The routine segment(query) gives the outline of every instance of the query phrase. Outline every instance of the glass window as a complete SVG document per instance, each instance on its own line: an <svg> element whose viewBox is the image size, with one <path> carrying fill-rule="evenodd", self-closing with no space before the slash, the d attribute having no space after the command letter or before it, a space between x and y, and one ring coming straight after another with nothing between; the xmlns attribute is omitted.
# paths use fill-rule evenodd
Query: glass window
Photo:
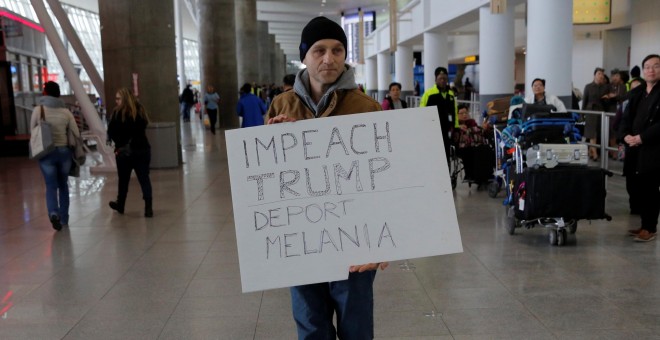
<svg viewBox="0 0 660 340"><path fill-rule="evenodd" d="M25 63L21 63L20 72L20 76L21 92L31 92L30 89L30 82L29 65Z"/></svg>
<svg viewBox="0 0 660 340"><path fill-rule="evenodd" d="M40 92L42 87L41 82L41 73L40 71L41 67L37 63L33 63L30 68L31 72L32 93L33 92ZM34 58L33 61L37 61Z"/></svg>
<svg viewBox="0 0 660 340"><path fill-rule="evenodd" d="M20 82L19 77L20 68L20 64L14 63L12 62L10 66L12 82L13 92L16 93L21 92Z"/></svg>

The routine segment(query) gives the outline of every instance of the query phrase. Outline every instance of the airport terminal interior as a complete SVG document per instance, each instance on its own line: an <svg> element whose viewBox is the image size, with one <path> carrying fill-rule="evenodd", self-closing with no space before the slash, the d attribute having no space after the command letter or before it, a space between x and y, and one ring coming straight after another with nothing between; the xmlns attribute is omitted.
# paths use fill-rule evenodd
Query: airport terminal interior
<svg viewBox="0 0 660 340"><path fill-rule="evenodd" d="M49 222L44 199L45 187L36 162L25 158L2 158L0 164L0 291L0 339L292 339L296 337L288 288L242 294L224 136L210 134L198 120L182 126L183 165L176 169L151 171L154 190L154 218L144 218L139 184L132 178L125 215L120 215L107 206L117 195L116 173L83 173L80 178L70 179L71 215L68 228L56 233ZM463 247L463 253L393 262L375 278L375 334L377 339L658 339L660 335L660 242L634 243L625 231L638 222L638 217L629 215L623 177L615 175L607 181L607 210L613 220L579 221L578 229L562 247L550 246L546 228L516 229L514 236L508 233L503 193L494 198L465 183L458 183L454 196Z"/></svg>
<svg viewBox="0 0 660 340"><path fill-rule="evenodd" d="M61 231L53 230L46 205L46 186L37 161L28 158L26 148L0 150L0 161L0 340L19 339L297 339L296 326L292 315L290 289L282 288L243 293L231 190L245 190L230 185L226 132L238 127L221 128L212 134L199 115L192 114L191 121L162 125L172 129L160 143L173 143L178 149L164 157L174 157L176 166L159 166L150 170L153 193L153 218L144 217L144 203L136 176L132 176L123 215L107 205L118 197L117 169L103 165L103 138L89 138L87 162L82 165L80 177L69 177L70 219ZM605 211L612 219L578 220L558 245L555 221L512 229L511 205L503 182L498 193L465 180L465 173L458 173L452 207L438 207L437 225L453 219L442 215L455 209L463 252L395 261L377 272L374 284L374 339L403 340L504 339L660 339L660 241L634 242L627 230L640 227L640 216L630 214L622 161L603 152L600 160L588 160L588 167L605 167L613 176L605 178ZM15 83L16 112L32 112L31 104L19 104L20 93L38 97L46 54L45 47L40 58L20 56L17 63L35 63L13 74L33 80ZM377 16L390 16L385 11L390 0L322 0L319 6L330 8L372 6ZM638 41L642 30L649 42L648 28L660 28L660 19L636 28L626 27L608 36L619 45ZM313 7L303 1L256 1L260 13ZM296 36L297 41L282 40L278 43L291 69L300 65L289 60L296 52L300 32L276 25L283 36ZM66 10L90 22L98 24L98 16L81 0L65 1ZM612 53L601 40L598 55L609 65L633 66L639 62L611 56L622 54L630 58L630 48L624 53ZM434 0L398 1L399 14L408 15L423 6L437 6ZM181 42L188 58L200 58L198 42L188 36ZM204 67L198 61L184 65L199 89ZM458 52L444 57L463 66L450 66L450 72L469 69ZM407 68L411 77L404 87L412 94L412 76L424 83L424 74ZM2 145L15 147L27 131L8 137ZM385 90L371 79L365 80L374 97ZM582 41L576 49L593 57L593 44ZM181 10L189 10L205 0L181 0ZM489 1L464 1L461 6L480 7L489 7ZM0 114L0 123L11 121L16 131L27 127ZM17 20L9 10L0 9L0 20ZM81 75L86 91L94 86L84 70ZM35 19L19 13L21 23L28 25ZM478 95L464 101L479 108ZM289 19L288 14L278 12L269 18ZM565 183L555 183L555 190L570 190ZM451 187L451 178L444 176L442 187ZM10 2L28 5L24 0L4 0L5 6ZM518 21L525 11L510 12ZM525 79L524 70L510 80ZM419 96L410 96L413 106L419 103ZM525 54L516 44L516 58ZM589 64L584 59L572 61L583 66ZM93 57L101 58L100 43ZM478 20L466 26L477 30ZM58 69L60 82L68 78ZM633 46L633 54L646 50ZM392 70L400 68L388 58ZM578 78L591 78L591 70ZM509 1L517 7L526 1ZM189 17L184 25L194 25ZM478 119L481 112L470 111Z"/></svg>

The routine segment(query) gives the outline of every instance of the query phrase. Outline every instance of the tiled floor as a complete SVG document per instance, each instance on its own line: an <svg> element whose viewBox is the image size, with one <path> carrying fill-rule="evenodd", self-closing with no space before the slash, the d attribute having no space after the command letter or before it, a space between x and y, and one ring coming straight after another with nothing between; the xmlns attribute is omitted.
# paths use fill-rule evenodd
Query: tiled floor
<svg viewBox="0 0 660 340"><path fill-rule="evenodd" d="M36 163L25 159L0 158L0 339L294 339L296 331L291 317L288 289L242 294L223 136L204 133L197 122L182 126L184 165L178 169L153 171L155 218L142 218L142 200L136 179L132 180L125 216L111 211L106 204L117 195L115 173L89 175L70 181L72 202L70 228L57 233L51 229L45 209L44 184ZM403 270L398 262L376 275L376 338L387 339L660 339L660 240L639 245L626 236L624 231L638 222L627 214L627 198L621 177L613 177L608 184L608 212L614 217L613 221L581 221L577 232L565 247L549 247L545 229L518 230L512 237L505 232L505 213L501 196L494 200L485 193L460 183L454 197L465 251L456 255L410 260L414 270Z"/></svg>

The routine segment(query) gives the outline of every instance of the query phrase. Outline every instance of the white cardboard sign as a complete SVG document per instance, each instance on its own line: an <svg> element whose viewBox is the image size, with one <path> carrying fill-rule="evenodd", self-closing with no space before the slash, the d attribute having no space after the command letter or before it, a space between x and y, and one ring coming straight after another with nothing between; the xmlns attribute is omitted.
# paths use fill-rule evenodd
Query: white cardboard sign
<svg viewBox="0 0 660 340"><path fill-rule="evenodd" d="M316 119L226 131L227 151L243 293L297 285L347 279L350 265L397 260L463 252L436 107L385 111Z"/></svg>

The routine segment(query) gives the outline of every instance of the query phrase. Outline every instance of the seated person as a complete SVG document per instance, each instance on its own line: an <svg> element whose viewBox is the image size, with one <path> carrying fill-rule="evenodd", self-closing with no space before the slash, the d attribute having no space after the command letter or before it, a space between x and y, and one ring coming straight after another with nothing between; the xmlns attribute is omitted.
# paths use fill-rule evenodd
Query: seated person
<svg viewBox="0 0 660 340"><path fill-rule="evenodd" d="M553 95L546 94L545 89L545 79L535 78L532 83L532 89L533 95L525 98L525 102L529 104L554 105L556 109L556 112L567 112L564 103L555 96Z"/></svg>
<svg viewBox="0 0 660 340"><path fill-rule="evenodd" d="M452 136L452 141L456 148L456 153L462 160L465 173L465 180L481 184L487 182L493 170L489 167L493 160L489 151L484 152L480 147L488 149L488 147L483 145L484 141L482 128L478 125L476 121L469 116L467 105L462 104L458 106L458 127L453 129Z"/></svg>
<svg viewBox="0 0 660 340"><path fill-rule="evenodd" d="M458 127L454 128L452 134L452 139L453 143L458 149L483 144L483 138L482 129L475 120L470 117L467 106L461 103L458 107Z"/></svg>

